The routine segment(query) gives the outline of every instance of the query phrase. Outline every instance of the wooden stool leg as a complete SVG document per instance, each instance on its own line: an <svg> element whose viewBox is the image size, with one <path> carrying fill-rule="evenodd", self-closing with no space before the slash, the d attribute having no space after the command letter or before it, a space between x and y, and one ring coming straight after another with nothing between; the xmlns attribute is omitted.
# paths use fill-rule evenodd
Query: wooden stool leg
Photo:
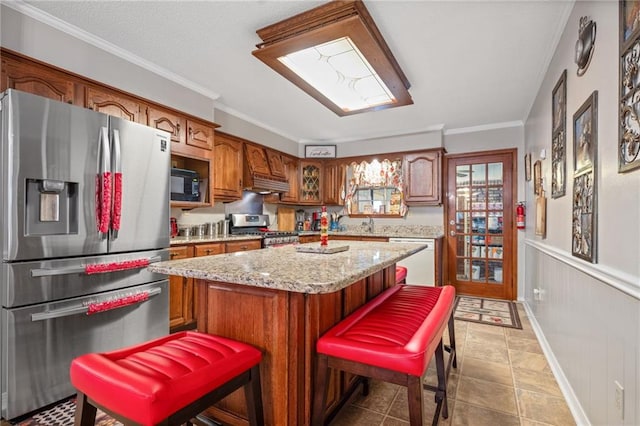
<svg viewBox="0 0 640 426"><path fill-rule="evenodd" d="M407 386L408 400L410 424L412 426L423 426L423 413L424 403L422 377L410 376L408 377Z"/></svg>
<svg viewBox="0 0 640 426"><path fill-rule="evenodd" d="M75 426L94 426L97 412L97 408L88 402L85 394L81 392L78 392L76 398L76 407L74 423Z"/></svg>
<svg viewBox="0 0 640 426"><path fill-rule="evenodd" d="M362 395L366 397L367 396L369 395L370 389L370 378L362 376L361 375L363 384L362 389Z"/></svg>
<svg viewBox="0 0 640 426"><path fill-rule="evenodd" d="M315 389L313 397L313 401L311 425L314 426L323 426L324 422L324 410L326 403L326 396L327 386L329 379L330 371L328 367L328 356L319 353L316 358L317 362L316 371Z"/></svg>
<svg viewBox="0 0 640 426"><path fill-rule="evenodd" d="M434 417L433 424L436 425L438 421L441 407L442 409L442 417L446 419L448 416L447 389L447 380L446 371L444 363L444 352L442 338L435 350L436 369L438 381L435 400L437 404L436 411Z"/></svg>
<svg viewBox="0 0 640 426"><path fill-rule="evenodd" d="M259 364L251 368L250 376L251 376L249 383L248 382L244 387L249 420L249 424L252 426L263 426L264 422L262 398Z"/></svg>
<svg viewBox="0 0 640 426"><path fill-rule="evenodd" d="M452 363L453 368L457 368L457 356L455 339L454 320L454 316L452 312L448 322L449 340L450 352L453 358Z"/></svg>

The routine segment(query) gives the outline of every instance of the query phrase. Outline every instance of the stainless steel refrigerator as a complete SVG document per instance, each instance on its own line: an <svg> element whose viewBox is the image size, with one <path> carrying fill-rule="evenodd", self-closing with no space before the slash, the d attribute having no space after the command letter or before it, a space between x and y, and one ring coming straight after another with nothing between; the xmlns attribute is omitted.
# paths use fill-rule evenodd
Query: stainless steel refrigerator
<svg viewBox="0 0 640 426"><path fill-rule="evenodd" d="M2 394L2 418L13 419L74 394L68 375L70 360L83 353L110 350L168 334L168 282L166 276L147 272L146 264L168 259L169 219L170 137L165 132L89 110L14 90L1 93L0 162L0 213L2 260L0 291L2 308L0 316L0 382Z"/></svg>

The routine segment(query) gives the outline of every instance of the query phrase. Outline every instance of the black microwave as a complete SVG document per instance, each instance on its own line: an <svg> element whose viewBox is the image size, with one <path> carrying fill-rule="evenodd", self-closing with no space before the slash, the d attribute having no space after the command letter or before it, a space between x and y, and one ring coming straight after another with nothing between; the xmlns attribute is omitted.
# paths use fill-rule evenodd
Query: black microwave
<svg viewBox="0 0 640 426"><path fill-rule="evenodd" d="M200 193L199 189L200 185L198 174L194 171L176 168L171 168L171 179L170 183L171 193L171 201L189 201L196 202L200 201Z"/></svg>

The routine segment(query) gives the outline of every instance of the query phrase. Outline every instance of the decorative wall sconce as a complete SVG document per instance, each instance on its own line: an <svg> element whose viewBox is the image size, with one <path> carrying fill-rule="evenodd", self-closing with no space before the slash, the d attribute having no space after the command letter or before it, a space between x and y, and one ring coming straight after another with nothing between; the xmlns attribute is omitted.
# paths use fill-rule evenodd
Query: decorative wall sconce
<svg viewBox="0 0 640 426"><path fill-rule="evenodd" d="M586 16L581 17L578 32L578 37L575 48L575 61L578 66L577 75L580 76L584 75L590 63L593 53L596 35L596 24Z"/></svg>

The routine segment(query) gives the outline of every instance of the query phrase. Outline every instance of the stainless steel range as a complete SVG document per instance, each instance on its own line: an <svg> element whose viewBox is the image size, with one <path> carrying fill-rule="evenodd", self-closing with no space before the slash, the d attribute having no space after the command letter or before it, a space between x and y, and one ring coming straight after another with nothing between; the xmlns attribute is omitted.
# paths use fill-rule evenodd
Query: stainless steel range
<svg viewBox="0 0 640 426"><path fill-rule="evenodd" d="M230 232L233 235L258 235L262 236L262 248L274 247L299 243L298 233L294 231L273 231L268 229L269 223L269 216L261 214L230 214L231 225Z"/></svg>
<svg viewBox="0 0 640 426"><path fill-rule="evenodd" d="M169 233L169 195L170 139L167 133L86 109L12 90L0 94L0 244L2 251L0 282L0 382L2 394L2 418L13 419L75 394L68 375L71 359L85 353L111 350L168 334L168 281L164 275L147 272L148 263L168 259Z"/></svg>

